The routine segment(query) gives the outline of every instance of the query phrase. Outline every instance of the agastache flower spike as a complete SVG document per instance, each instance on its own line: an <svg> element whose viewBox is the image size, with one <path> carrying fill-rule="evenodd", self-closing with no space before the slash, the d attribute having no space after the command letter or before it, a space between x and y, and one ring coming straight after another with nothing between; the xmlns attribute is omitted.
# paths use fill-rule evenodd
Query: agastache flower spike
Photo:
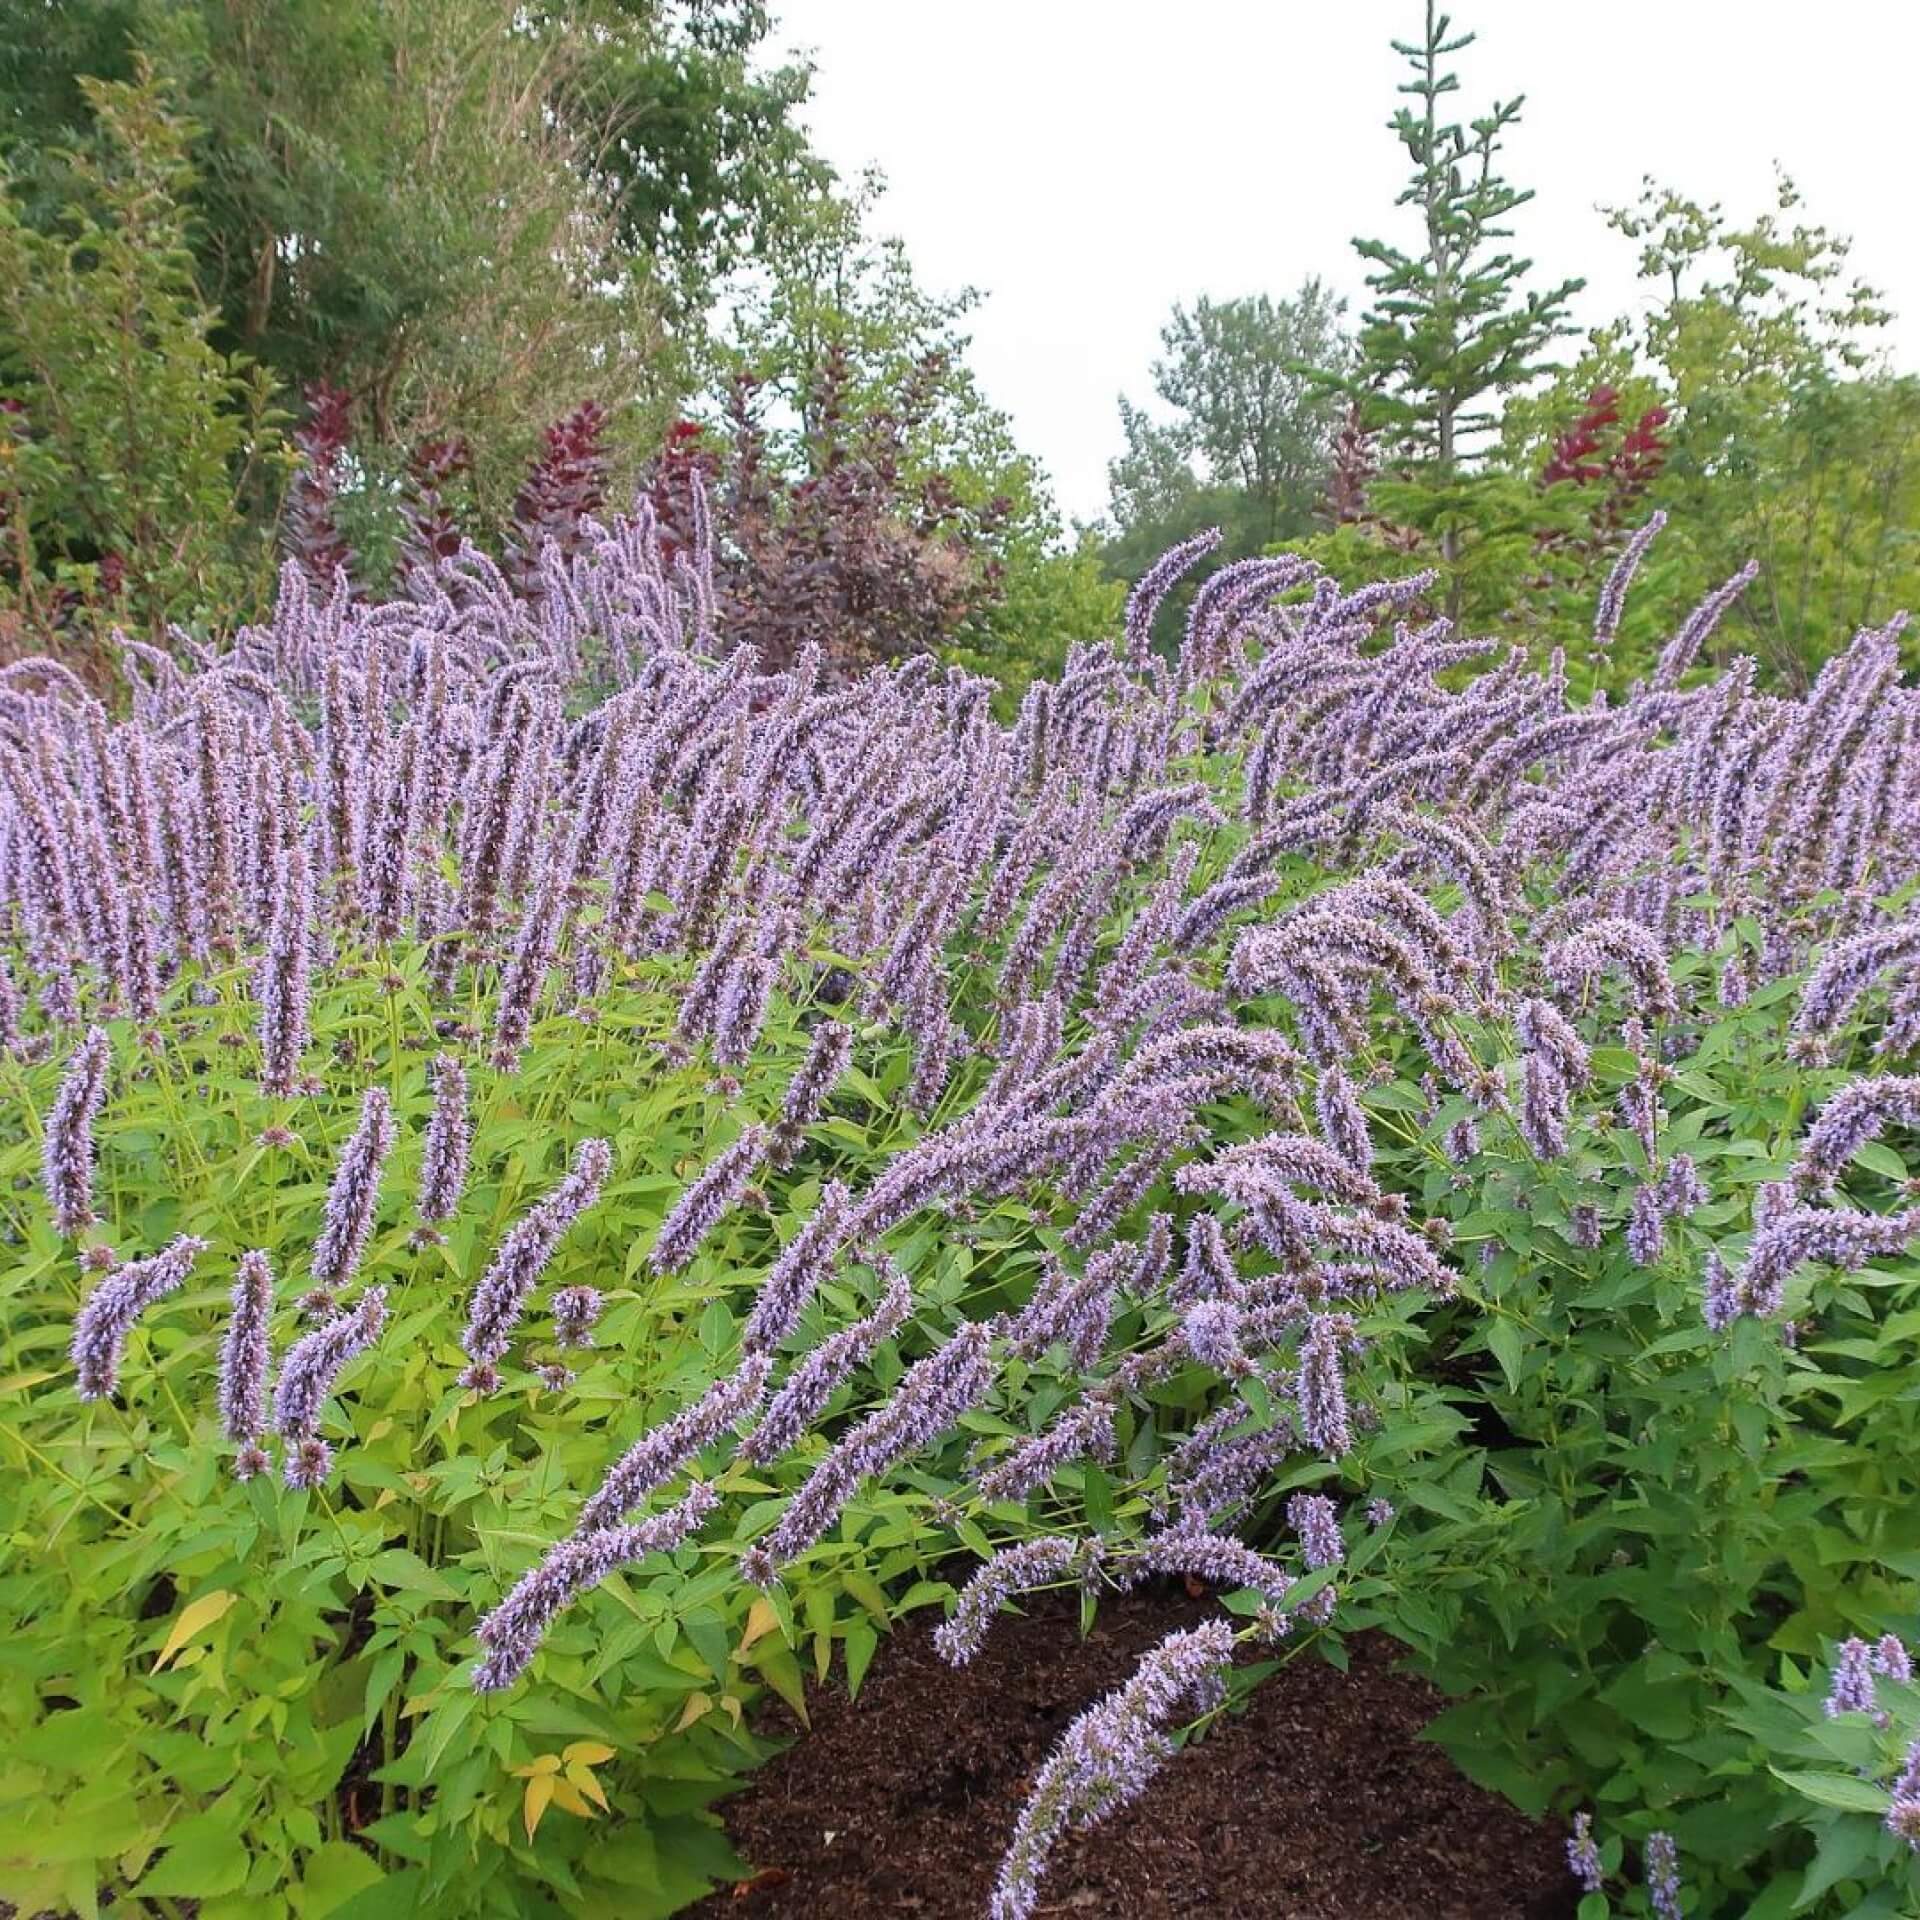
<svg viewBox="0 0 1920 1920"><path fill-rule="evenodd" d="M766 1354L746 1356L732 1374L714 1382L700 1399L641 1437L606 1474L599 1488L583 1507L575 1535L583 1535L614 1525L696 1456L751 1416L764 1398L773 1363Z"/></svg>
<svg viewBox="0 0 1920 1920"><path fill-rule="evenodd" d="M747 1127L734 1142L720 1152L685 1192L664 1221L649 1258L656 1274L669 1274L684 1268L721 1218L739 1201L753 1172L765 1156L771 1136L768 1128L756 1125Z"/></svg>
<svg viewBox="0 0 1920 1920"><path fill-rule="evenodd" d="M833 1335L809 1352L793 1369L739 1450L739 1457L750 1464L765 1465L782 1456L799 1443L836 1390L875 1349L904 1325L912 1310L912 1288L904 1271L888 1266L886 1292L871 1314Z"/></svg>
<svg viewBox="0 0 1920 1920"><path fill-rule="evenodd" d="M1593 636L1595 647L1607 647L1616 636L1624 608L1627 590L1647 551L1667 522L1665 510L1656 510L1630 539L1604 585L1597 608Z"/></svg>
<svg viewBox="0 0 1920 1920"><path fill-rule="evenodd" d="M1821 1109L1789 1177L1803 1190L1830 1191L1849 1161L1890 1122L1909 1127L1920 1126L1920 1076L1877 1075L1856 1080L1833 1095Z"/></svg>
<svg viewBox="0 0 1920 1920"><path fill-rule="evenodd" d="M711 1485L699 1482L675 1506L649 1520L630 1525L610 1525L559 1541L480 1623L475 1632L488 1654L472 1671L475 1691L496 1691L508 1686L527 1669L555 1615L614 1571L651 1553L671 1551L693 1535L719 1502Z"/></svg>
<svg viewBox="0 0 1920 1920"><path fill-rule="evenodd" d="M386 1287L377 1285L366 1290L352 1309L337 1314L295 1343L282 1362L274 1394L274 1426L283 1439L298 1443L287 1456L284 1476L289 1487L316 1486L330 1471L331 1457L317 1433L321 1413L339 1375L350 1360L374 1345L386 1321ZM306 1451L308 1443L317 1443L318 1452Z"/></svg>
<svg viewBox="0 0 1920 1920"><path fill-rule="evenodd" d="M1565 1845L1570 1871L1588 1894L1601 1892L1604 1881L1604 1873L1598 1845L1593 1837L1591 1815L1583 1810L1575 1816L1572 1834Z"/></svg>
<svg viewBox="0 0 1920 1920"><path fill-rule="evenodd" d="M1849 1712L1873 1713L1877 1702L1872 1667L1872 1650L1866 1641L1856 1636L1840 1642L1836 1649L1829 1693L1824 1704L1824 1713L1830 1718Z"/></svg>
<svg viewBox="0 0 1920 1920"><path fill-rule="evenodd" d="M1138 1797L1175 1749L1161 1728L1186 1706L1207 1711L1222 1697L1221 1673L1233 1657L1234 1633L1226 1621L1214 1619L1195 1629L1171 1634L1147 1655L1130 1681L1075 1720L1038 1775L997 1878L990 1904L991 1920L1031 1920L1052 1846L1067 1825L1090 1826Z"/></svg>
<svg viewBox="0 0 1920 1920"><path fill-rule="evenodd" d="M1678 1863L1678 1849L1672 1835L1664 1831L1656 1831L1649 1834L1644 1845L1643 1863L1648 1895L1656 1920L1683 1920L1680 1902L1681 1884Z"/></svg>
<svg viewBox="0 0 1920 1920"><path fill-rule="evenodd" d="M1316 1315L1300 1345L1300 1367L1298 1393L1301 1432L1309 1445L1335 1459L1351 1449L1352 1433L1341 1360L1342 1344L1353 1337L1354 1323L1349 1315Z"/></svg>
<svg viewBox="0 0 1920 1920"><path fill-rule="evenodd" d="M784 1249L764 1279L754 1309L741 1336L742 1352L772 1352L791 1334L819 1282L828 1275L850 1232L851 1197L845 1183L830 1181L822 1189L814 1213Z"/></svg>
<svg viewBox="0 0 1920 1920"><path fill-rule="evenodd" d="M1660 1190L1654 1185L1643 1183L1634 1192L1626 1238L1628 1252L1635 1265L1649 1268L1657 1263L1664 1248L1664 1220Z"/></svg>
<svg viewBox="0 0 1920 1920"><path fill-rule="evenodd" d="M314 1247L310 1265L313 1280L324 1287L344 1284L358 1268L375 1224L380 1176L396 1135L390 1101L384 1089L370 1088L364 1096L359 1126L342 1153L328 1196L322 1231Z"/></svg>
<svg viewBox="0 0 1920 1920"><path fill-rule="evenodd" d="M1184 1308L1203 1300L1232 1297L1240 1282L1218 1218L1209 1213L1200 1213L1188 1221L1186 1258L1171 1298L1176 1308Z"/></svg>
<svg viewBox="0 0 1920 1920"><path fill-rule="evenodd" d="M1364 1174L1372 1165L1372 1147L1366 1114L1351 1083L1338 1067L1326 1067L1320 1074L1315 1096L1316 1112L1324 1139L1351 1165Z"/></svg>
<svg viewBox="0 0 1920 1920"><path fill-rule="evenodd" d="M461 1344L473 1365L463 1379L472 1387L484 1384L487 1377L479 1370L493 1367L505 1354L528 1299L569 1226L596 1201L612 1162L611 1148L604 1139L586 1139L577 1146L569 1173L509 1231L475 1290Z"/></svg>
<svg viewBox="0 0 1920 1920"><path fill-rule="evenodd" d="M1148 1573L1177 1573L1190 1575L1225 1590L1252 1589L1278 1605L1292 1584L1281 1570L1237 1540L1196 1527L1181 1527L1149 1536L1127 1552L1118 1570L1124 1585L1134 1585Z"/></svg>
<svg viewBox="0 0 1920 1920"><path fill-rule="evenodd" d="M1128 600L1124 619L1128 665L1136 671L1145 669L1150 653L1152 625L1163 599L1179 580L1219 545L1223 536L1220 529L1210 529L1170 549L1138 582Z"/></svg>
<svg viewBox="0 0 1920 1920"><path fill-rule="evenodd" d="M77 1373L76 1389L84 1401L110 1396L116 1387L127 1334L146 1309L182 1285L207 1241L183 1235L158 1254L123 1264L100 1282L76 1315L70 1351Z"/></svg>
<svg viewBox="0 0 1920 1920"><path fill-rule="evenodd" d="M1297 1493L1288 1499L1287 1519L1300 1537L1304 1559L1309 1570L1341 1564L1344 1557L1344 1545L1335 1508L1331 1500L1321 1495Z"/></svg>
<svg viewBox="0 0 1920 1920"><path fill-rule="evenodd" d="M218 1404L225 1436L250 1452L257 1451L257 1441L266 1424L268 1370L270 1362L270 1318L273 1300L273 1278L268 1253L256 1249L242 1255L231 1295L232 1312L222 1344Z"/></svg>
<svg viewBox="0 0 1920 1920"><path fill-rule="evenodd" d="M1903 1641L1896 1635L1888 1632L1875 1644L1871 1662L1873 1671L1902 1684L1909 1683L1913 1680L1913 1669L1910 1655Z"/></svg>
<svg viewBox="0 0 1920 1920"><path fill-rule="evenodd" d="M1050 1481L1063 1466L1082 1459L1112 1460L1116 1449L1115 1412L1112 1400L1091 1395L1085 1402L1062 1416L1051 1428L1021 1443L973 1482L973 1492L982 1502L1019 1501Z"/></svg>
<svg viewBox="0 0 1920 1920"><path fill-rule="evenodd" d="M793 1496L774 1531L742 1558L742 1575L759 1586L770 1584L779 1569L820 1539L864 1482L932 1443L985 1394L995 1374L991 1345L998 1327L991 1321L969 1323L908 1370L887 1402L851 1429Z"/></svg>
<svg viewBox="0 0 1920 1920"><path fill-rule="evenodd" d="M1795 1205L1775 1214L1755 1235L1745 1261L1733 1283L1734 1312L1766 1318L1779 1312L1788 1278L1803 1264L1816 1260L1851 1272L1871 1259L1899 1254L1920 1232L1920 1208L1887 1215L1833 1211Z"/></svg>
<svg viewBox="0 0 1920 1920"><path fill-rule="evenodd" d="M441 1053L433 1060L434 1103L426 1134L417 1209L420 1219L431 1226L453 1218L467 1180L471 1143L468 1076L459 1059L451 1053Z"/></svg>
<svg viewBox="0 0 1920 1920"><path fill-rule="evenodd" d="M1889 1832L1905 1840L1911 1849L1920 1853L1920 1740L1916 1740L1908 1749L1901 1771L1893 1783L1891 1803L1885 1818L1885 1826Z"/></svg>
<svg viewBox="0 0 1920 1920"><path fill-rule="evenodd" d="M93 1123L105 1098L110 1049L106 1030L97 1026L89 1028L79 1046L75 1049L46 1120L42 1148L43 1178L57 1232L73 1235L94 1222L93 1194L94 1156Z"/></svg>
<svg viewBox="0 0 1920 1920"><path fill-rule="evenodd" d="M979 1652L1000 1606L1013 1594L1045 1586L1087 1568L1090 1541L1057 1535L1045 1536L998 1550L974 1572L963 1589L954 1614L934 1631L935 1649L950 1666L964 1666Z"/></svg>

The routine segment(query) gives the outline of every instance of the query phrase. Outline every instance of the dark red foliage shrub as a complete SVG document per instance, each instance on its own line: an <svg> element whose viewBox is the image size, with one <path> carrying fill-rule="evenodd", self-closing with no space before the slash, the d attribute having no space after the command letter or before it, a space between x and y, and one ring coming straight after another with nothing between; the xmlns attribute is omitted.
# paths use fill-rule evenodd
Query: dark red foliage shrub
<svg viewBox="0 0 1920 1920"><path fill-rule="evenodd" d="M1620 425L1619 394L1612 386L1602 385L1592 389L1586 408L1572 426L1557 436L1539 477L1545 490L1561 485L1605 487L1591 511L1593 538L1603 542L1624 525L1632 509L1645 496L1664 466L1669 450L1659 431L1670 418L1669 409L1659 405L1645 410L1634 425L1619 432L1609 452L1610 431Z"/></svg>
<svg viewBox="0 0 1920 1920"><path fill-rule="evenodd" d="M470 449L464 437L456 435L419 442L409 457L402 508L401 566L404 576L431 579L441 563L457 554L463 538L446 497L447 488L471 467Z"/></svg>
<svg viewBox="0 0 1920 1920"><path fill-rule="evenodd" d="M287 550L319 589L330 592L339 573L352 577L357 556L338 529L336 518L341 466L351 435L351 395L323 381L311 383L305 390L308 418L292 437L301 462L289 483L285 504L284 537Z"/></svg>
<svg viewBox="0 0 1920 1920"><path fill-rule="evenodd" d="M789 471L776 464L758 414L759 382L739 376L729 396L725 446L712 446L690 422L675 424L646 481L668 559L695 546L693 475L700 474L717 523L713 562L719 627L731 643L751 643L768 667L782 667L809 641L818 642L842 670L938 647L972 614L998 600L1004 570L994 547L1013 510L1004 496L972 506L944 470L913 470L911 441L932 412L942 367L936 358L922 363L892 406L850 414L848 368L843 351L830 347L808 401L800 456Z"/></svg>
<svg viewBox="0 0 1920 1920"><path fill-rule="evenodd" d="M599 403L587 400L545 432L543 449L512 505L513 532L504 557L506 575L521 591L532 592L537 585L540 553L550 539L566 557L579 550L582 524L600 509L605 499L607 456L604 439L609 413Z"/></svg>

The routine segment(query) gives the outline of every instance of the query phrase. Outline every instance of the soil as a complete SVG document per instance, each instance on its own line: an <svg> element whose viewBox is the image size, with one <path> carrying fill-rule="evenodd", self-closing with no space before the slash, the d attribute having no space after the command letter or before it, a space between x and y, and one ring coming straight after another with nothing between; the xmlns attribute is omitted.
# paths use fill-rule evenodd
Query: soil
<svg viewBox="0 0 1920 1920"><path fill-rule="evenodd" d="M1042 1889L1041 1915L1150 1920L1182 1915L1231 1920L1564 1920L1576 1906L1559 1827L1530 1820L1469 1782L1419 1732L1445 1702L1398 1663L1398 1650L1383 1635L1350 1637L1351 1672L1344 1676L1310 1651L1256 1689L1250 1707L1174 1757L1139 1802L1096 1828L1064 1837ZM979 1920L1031 1777L1074 1716L1130 1675L1140 1654L1167 1633L1217 1610L1177 1589L1103 1600L1093 1636L1079 1640L1077 1600L1043 1595L1024 1616L1002 1614L972 1666L954 1672L932 1650L929 1624L909 1622L881 1646L856 1702L836 1683L811 1695L809 1733L778 1703L768 1709L763 1732L799 1736L723 1809L732 1841L757 1876L691 1909L705 1920L819 1920L823 1916L914 1916L916 1920Z"/></svg>

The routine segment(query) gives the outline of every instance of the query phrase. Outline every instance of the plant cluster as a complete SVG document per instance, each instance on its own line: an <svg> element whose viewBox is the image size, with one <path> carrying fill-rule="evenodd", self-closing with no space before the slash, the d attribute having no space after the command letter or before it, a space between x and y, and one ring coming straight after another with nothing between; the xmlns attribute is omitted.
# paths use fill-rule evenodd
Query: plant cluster
<svg viewBox="0 0 1920 1920"><path fill-rule="evenodd" d="M1910 1633L1920 1564L1907 1416L1919 1210L1898 1143L1920 1123L1916 695L1900 683L1897 623L1860 633L1799 698L1696 667L1729 596L1709 598L1618 697L1573 698L1564 665L1411 616L1430 576L1346 589L1302 556L1230 563L1198 586L1171 659L1150 644L1159 605L1218 538L1191 539L1141 581L1112 640L1077 648L1000 723L988 680L922 656L831 681L817 645L774 663L728 640L699 473L684 535L655 514L575 519L521 587L468 546L393 603L321 593L290 563L273 618L192 664L130 642L123 718L48 661L0 668L0 1073L6 1084L6 1531L34 1547L4 1571L0 1894L31 1907L271 1915L671 1913L734 1866L704 1809L761 1751L747 1711L763 1685L805 1712L805 1672L858 1685L886 1625L939 1602L941 1651L963 1663L1021 1592L1186 1578L1223 1602L1072 1725L1021 1809L1000 1810L998 1920L1033 1913L1057 1835L1106 1816L1273 1666L1381 1624L1462 1698L1437 1729L1473 1773L1571 1815L1588 1913L1899 1912L1911 1853L1808 1821L1771 1686L1834 1638ZM1656 516L1605 583L1591 645L1607 655ZM1880 1750L1847 1763L1889 1808Z"/></svg>

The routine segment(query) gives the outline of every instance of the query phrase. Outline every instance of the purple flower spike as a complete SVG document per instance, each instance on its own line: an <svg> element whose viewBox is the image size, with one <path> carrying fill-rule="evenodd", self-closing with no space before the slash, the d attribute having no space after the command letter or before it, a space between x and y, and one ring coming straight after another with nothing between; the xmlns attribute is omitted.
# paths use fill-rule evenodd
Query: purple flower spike
<svg viewBox="0 0 1920 1920"><path fill-rule="evenodd" d="M341 1286L358 1270L376 1220L380 1175L396 1135L389 1097L381 1088L370 1088L364 1096L359 1125L342 1153L327 1199L323 1227L312 1254L311 1271L315 1282L327 1286Z"/></svg>
<svg viewBox="0 0 1920 1920"><path fill-rule="evenodd" d="M608 1525L558 1542L477 1626L475 1635L489 1652L472 1672L476 1691L496 1691L511 1685L531 1662L554 1616L617 1569L655 1552L671 1551L693 1535L718 1503L718 1495L706 1483L698 1483L675 1506L649 1520L629 1525Z"/></svg>
<svg viewBox="0 0 1920 1920"><path fill-rule="evenodd" d="M1300 1537L1306 1566L1311 1570L1340 1564L1344 1557L1344 1543L1340 1531L1337 1512L1331 1500L1321 1495L1297 1493L1289 1498L1286 1517Z"/></svg>
<svg viewBox="0 0 1920 1920"><path fill-rule="evenodd" d="M232 1312L222 1347L218 1405L226 1438L244 1446L257 1440L266 1425L266 1386L270 1359L269 1324L273 1299L273 1278L269 1257L264 1251L254 1250L242 1255L231 1295Z"/></svg>
<svg viewBox="0 0 1920 1920"><path fill-rule="evenodd" d="M1920 1740L1916 1740L1908 1749L1901 1771L1893 1783L1892 1798L1885 1820L1887 1830L1906 1841L1911 1849L1920 1853Z"/></svg>
<svg viewBox="0 0 1920 1920"><path fill-rule="evenodd" d="M1013 1594L1045 1586L1086 1565L1090 1542L1062 1536L1046 1536L999 1550L976 1570L963 1590L954 1615L934 1631L934 1644L941 1657L951 1666L964 1666L978 1653L1002 1604Z"/></svg>
<svg viewBox="0 0 1920 1920"><path fill-rule="evenodd" d="M1570 1871L1587 1893L1601 1892L1604 1882L1604 1872L1597 1843L1592 1832L1591 1815L1583 1810L1575 1816L1572 1834L1566 1842L1566 1851Z"/></svg>
<svg viewBox="0 0 1920 1920"><path fill-rule="evenodd" d="M1862 1638L1850 1637L1836 1648L1830 1690L1823 1707L1828 1718L1848 1712L1872 1713L1877 1702L1873 1673L1873 1649Z"/></svg>
<svg viewBox="0 0 1920 1920"><path fill-rule="evenodd" d="M1299 1407L1302 1434L1309 1445L1335 1459L1347 1452L1353 1441L1341 1361L1341 1345L1352 1338L1354 1321L1347 1315L1317 1315L1300 1345Z"/></svg>
<svg viewBox="0 0 1920 1920"><path fill-rule="evenodd" d="M1232 1657L1234 1635L1225 1620L1168 1636L1145 1657L1131 1680L1074 1721L1037 1777L996 1880L990 1904L991 1920L1031 1920L1052 1846L1068 1825L1089 1826L1137 1799L1175 1749L1162 1729L1184 1710L1210 1711L1223 1696L1222 1674Z"/></svg>
<svg viewBox="0 0 1920 1920"><path fill-rule="evenodd" d="M1896 1635L1890 1633L1883 1636L1874 1646L1871 1663L1873 1672L1891 1679L1898 1683L1910 1683L1914 1677L1911 1658L1903 1641Z"/></svg>
<svg viewBox="0 0 1920 1920"><path fill-rule="evenodd" d="M94 1222L93 1189L94 1160L93 1123L104 1100L110 1044L104 1028L91 1027L72 1056L45 1124L43 1147L43 1175L56 1229L64 1235L73 1235Z"/></svg>
<svg viewBox="0 0 1920 1920"><path fill-rule="evenodd" d="M766 1154L771 1138L768 1128L756 1125L746 1128L734 1142L720 1152L685 1192L663 1223L649 1258L654 1273L665 1275L684 1268L723 1216L740 1200L752 1174Z"/></svg>
<svg viewBox="0 0 1920 1920"><path fill-rule="evenodd" d="M421 1221L434 1225L453 1218L467 1181L471 1143L468 1076L460 1061L451 1053L441 1053L433 1060L434 1103L426 1135L417 1208Z"/></svg>
<svg viewBox="0 0 1920 1920"><path fill-rule="evenodd" d="M1677 1845L1671 1834L1660 1830L1648 1834L1644 1847L1644 1870L1648 1894L1656 1920L1683 1920L1680 1902L1681 1885Z"/></svg>
<svg viewBox="0 0 1920 1920"><path fill-rule="evenodd" d="M595 1202L611 1165L611 1148L605 1140L587 1139L577 1147L569 1173L507 1233L474 1293L461 1345L476 1368L494 1366L503 1358L530 1296L569 1226Z"/></svg>
<svg viewBox="0 0 1920 1920"><path fill-rule="evenodd" d="M99 1283L76 1316L70 1351L77 1371L77 1391L83 1400L109 1397L115 1390L126 1337L146 1309L182 1285L207 1241L182 1235L161 1253L121 1265Z"/></svg>
<svg viewBox="0 0 1920 1920"><path fill-rule="evenodd" d="M557 1290L551 1300L554 1342L564 1348L588 1348L593 1345L592 1330L600 1318L604 1305L602 1293L590 1286L580 1285Z"/></svg>
<svg viewBox="0 0 1920 1920"><path fill-rule="evenodd" d="M370 1287L351 1310L339 1313L296 1342L283 1361L274 1395L274 1424L281 1437L302 1442L316 1438L319 1420L337 1379L350 1360L374 1345L386 1321L386 1288ZM288 1485L316 1484L294 1479L296 1460L290 1457L287 1464Z"/></svg>

